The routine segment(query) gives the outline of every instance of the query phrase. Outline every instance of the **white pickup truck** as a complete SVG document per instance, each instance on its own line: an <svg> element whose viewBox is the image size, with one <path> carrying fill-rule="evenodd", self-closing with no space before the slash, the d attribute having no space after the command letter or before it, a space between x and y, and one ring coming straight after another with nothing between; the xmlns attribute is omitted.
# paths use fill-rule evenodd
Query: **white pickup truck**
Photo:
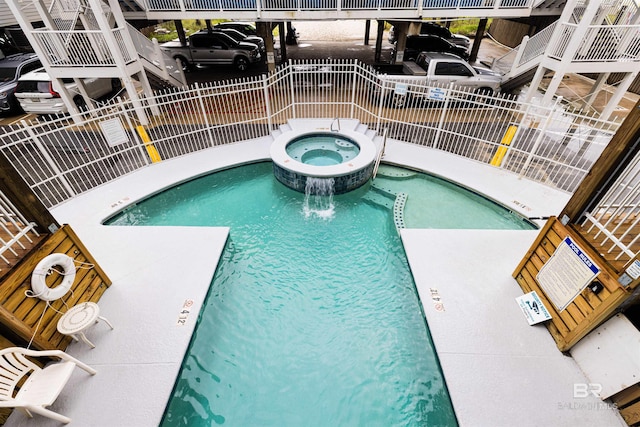
<svg viewBox="0 0 640 427"><path fill-rule="evenodd" d="M380 92L384 89L386 106L401 108L407 106L410 98L421 97L436 99L431 95L432 91L424 91L425 87L430 86L445 88L452 84L456 88L463 88L481 94L494 94L500 90L501 80L500 74L488 69L471 65L464 60L454 55L445 53L421 52L414 62L410 61L404 63L401 69L396 66L378 68L381 87L378 88L376 100L380 100Z"/></svg>

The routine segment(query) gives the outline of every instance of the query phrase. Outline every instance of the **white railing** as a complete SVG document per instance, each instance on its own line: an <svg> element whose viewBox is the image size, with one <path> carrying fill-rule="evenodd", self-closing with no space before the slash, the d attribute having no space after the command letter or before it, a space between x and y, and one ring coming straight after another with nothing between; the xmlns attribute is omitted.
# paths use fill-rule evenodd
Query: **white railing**
<svg viewBox="0 0 640 427"><path fill-rule="evenodd" d="M593 25L589 27L580 44L574 52L566 52L570 42L579 26L571 23L554 23L530 38L525 36L521 45L494 61L493 68L503 73L506 78L514 77L540 63L544 55L561 61L568 54L572 62L579 63L595 62L640 61L640 25Z"/></svg>
<svg viewBox="0 0 640 427"><path fill-rule="evenodd" d="M588 232L594 235L593 241L598 243L601 253L610 254L616 252L615 260L633 259L636 254L640 239L640 234L636 231L640 225L640 154L637 154L632 161L594 208L586 215L582 225Z"/></svg>
<svg viewBox="0 0 640 427"><path fill-rule="evenodd" d="M493 61L492 69L496 70L506 75L513 76L518 74L538 64L542 58L548 46L556 26L557 22L550 25L531 37L524 36L521 44L501 57Z"/></svg>
<svg viewBox="0 0 640 427"><path fill-rule="evenodd" d="M9 252L15 256L18 256L18 250L24 250L26 248L22 241L33 242L32 237L38 237L39 235L35 228L35 224L28 221L5 195L0 192L0 237L0 257L7 265L11 265L10 261L4 253Z"/></svg>
<svg viewBox="0 0 640 427"><path fill-rule="evenodd" d="M565 52L578 26L570 23L562 23L557 41L554 45L550 46L549 55L557 59L562 59L566 54L570 55L573 62L632 61L640 61L640 25L613 25L609 26L595 25L590 26L575 52Z"/></svg>
<svg viewBox="0 0 640 427"><path fill-rule="evenodd" d="M117 67L118 63L103 33L98 30L82 30L64 31L34 30L33 35L47 58L47 62L53 67L87 67L91 66L108 67ZM180 86L185 84L184 74L173 59L161 51L157 45L128 23L126 28L116 28L111 30L118 51L122 53L125 63L129 63L139 57L146 69L152 72L173 85ZM128 49L126 41L127 32L136 51L132 52Z"/></svg>
<svg viewBox="0 0 640 427"><path fill-rule="evenodd" d="M153 147L146 146L138 135L135 106L127 100L93 111L82 126L65 119L23 125L0 134L0 149L47 207L52 207L92 188L144 167L152 167L153 151L165 160L224 144L266 136L292 118L355 118L375 131L387 128L389 138L447 152L497 167L568 192L573 192L617 129L618 124L567 111L559 104L549 107L523 103L510 96L487 96L449 88L443 89L446 96L445 102L429 103L430 86L412 84L408 88L405 108L389 108L388 103L396 94L393 87L381 83L376 73L369 67L355 61L311 61L288 63L269 75L159 92L142 102L151 122L145 128ZM105 121L111 130L123 128L115 145L101 129ZM514 137L505 145L505 133L514 126L518 127Z"/></svg>
<svg viewBox="0 0 640 427"><path fill-rule="evenodd" d="M556 22L543 29L528 40L516 65L519 66L543 55L550 41L557 24Z"/></svg>
<svg viewBox="0 0 640 427"><path fill-rule="evenodd" d="M145 0L144 5L146 10L151 11L231 11L237 10L260 11L306 10L311 11L316 10L320 11L333 10L417 10L421 9L446 10L466 9L470 12L476 10L481 10L486 14L488 9L498 10L503 9L530 9L534 0Z"/></svg>
<svg viewBox="0 0 640 427"><path fill-rule="evenodd" d="M53 67L84 66L118 66L103 33L98 30L78 30L66 31L34 30L32 33L36 41L46 56L46 61ZM126 47L123 37L124 29L117 28L112 30L118 47L125 61L129 62L134 59Z"/></svg>
<svg viewBox="0 0 640 427"><path fill-rule="evenodd" d="M183 71L172 57L163 52L160 48L156 40L150 40L134 27L127 23L128 31L139 57L142 61L146 69L152 72L175 86L186 86L186 80Z"/></svg>
<svg viewBox="0 0 640 427"><path fill-rule="evenodd" d="M423 0L423 8L428 9L483 9L506 8L528 8L532 7L533 1L527 0Z"/></svg>

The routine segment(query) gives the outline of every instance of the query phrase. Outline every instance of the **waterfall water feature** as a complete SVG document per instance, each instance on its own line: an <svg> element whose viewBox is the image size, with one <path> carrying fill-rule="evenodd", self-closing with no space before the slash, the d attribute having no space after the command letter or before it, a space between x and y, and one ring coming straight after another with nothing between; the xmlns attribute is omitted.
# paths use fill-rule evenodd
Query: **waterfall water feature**
<svg viewBox="0 0 640 427"><path fill-rule="evenodd" d="M303 207L303 212L306 218L314 215L320 218L329 219L333 217L334 213L333 195L334 193L334 178L325 178L307 177L306 181L304 202Z"/></svg>

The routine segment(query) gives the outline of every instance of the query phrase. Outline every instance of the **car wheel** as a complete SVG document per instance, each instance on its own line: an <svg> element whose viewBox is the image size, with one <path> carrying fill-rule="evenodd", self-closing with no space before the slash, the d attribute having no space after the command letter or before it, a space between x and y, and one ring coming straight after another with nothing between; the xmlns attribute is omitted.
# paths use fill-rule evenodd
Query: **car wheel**
<svg viewBox="0 0 640 427"><path fill-rule="evenodd" d="M73 100L74 102L79 111L85 111L87 108L85 99L82 96L78 95L73 98Z"/></svg>
<svg viewBox="0 0 640 427"><path fill-rule="evenodd" d="M115 91L119 91L122 87L122 81L118 78L112 78L111 82L112 90Z"/></svg>
<svg viewBox="0 0 640 427"><path fill-rule="evenodd" d="M386 105L391 108L395 108L397 109L406 107L408 103L408 95L400 95L393 93L392 93L387 96Z"/></svg>
<svg viewBox="0 0 640 427"><path fill-rule="evenodd" d="M237 57L234 63L236 68L240 71L245 71L247 70L249 66L249 62L247 58L243 57Z"/></svg>
<svg viewBox="0 0 640 427"><path fill-rule="evenodd" d="M187 59L182 56L177 56L173 59L177 61L179 60L181 64L183 72L188 72L191 70L191 66Z"/></svg>

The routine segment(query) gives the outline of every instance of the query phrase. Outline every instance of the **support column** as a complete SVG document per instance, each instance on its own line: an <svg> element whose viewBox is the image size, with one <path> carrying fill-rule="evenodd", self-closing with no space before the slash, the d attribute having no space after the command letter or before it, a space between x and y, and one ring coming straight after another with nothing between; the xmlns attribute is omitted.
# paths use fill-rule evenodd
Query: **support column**
<svg viewBox="0 0 640 427"><path fill-rule="evenodd" d="M611 115L619 103L625 95L629 87L633 82L639 73L637 72L628 73L623 80L619 82L616 90L604 109L600 115L601 120L608 120Z"/></svg>
<svg viewBox="0 0 640 427"><path fill-rule="evenodd" d="M392 59L392 63L399 64L403 64L404 53L406 46L407 36L410 34L419 34L421 27L421 23L416 23L398 22L394 24L394 29L396 42L395 47L395 54Z"/></svg>
<svg viewBox="0 0 640 427"><path fill-rule="evenodd" d="M182 20L174 20L174 22L177 34L180 42L182 46L186 46L187 42L186 36L183 25L181 21Z"/></svg>
<svg viewBox="0 0 640 427"><path fill-rule="evenodd" d="M288 60L287 56L287 52L285 36L285 27L284 22L280 22L279 24L278 22L279 34L279 39L281 51L281 54L282 62L286 62Z"/></svg>
<svg viewBox="0 0 640 427"><path fill-rule="evenodd" d="M127 25L117 0L108 0L110 11L115 20L116 28L122 29L121 35L125 46L132 58L136 58L135 63L128 66L123 56L118 43L115 39L112 29L107 20L102 8L102 0L87 0L93 12L97 24L105 36L105 41L111 50L115 63L125 78L122 79L128 95L134 107L139 120L144 125L148 125L148 120L137 91L130 78L134 74L139 73L142 89L145 94L152 94L151 88L143 68L140 62L136 48L127 30Z"/></svg>
<svg viewBox="0 0 640 427"><path fill-rule="evenodd" d="M482 18L479 22L473 42L470 53L469 62L472 63L476 61L480 46L485 33L488 20L487 18Z"/></svg>
<svg viewBox="0 0 640 427"><path fill-rule="evenodd" d="M552 78L549 83L541 102L542 105L549 105L553 102L553 98L556 94L565 74L564 69L560 70L554 70L554 74Z"/></svg>
<svg viewBox="0 0 640 427"><path fill-rule="evenodd" d="M592 86L589 92L585 98L584 105L586 107L591 106L595 100L599 92L602 88L610 75L610 73L602 73L604 74L599 74L596 80Z"/></svg>
<svg viewBox="0 0 640 427"><path fill-rule="evenodd" d="M293 27L291 22L287 20L286 25L287 30L286 35L286 44L289 45L297 45L297 39L294 28Z"/></svg>
<svg viewBox="0 0 640 427"><path fill-rule="evenodd" d="M371 22L370 20L366 20L365 23L365 28L364 45L367 46L369 45L370 32Z"/></svg>
<svg viewBox="0 0 640 427"><path fill-rule="evenodd" d="M265 43L266 53L266 58L267 70L270 72L275 71L276 65L276 55L274 50L273 35L271 29L271 22L257 22L256 25L257 32L260 37L262 37Z"/></svg>
<svg viewBox="0 0 640 427"><path fill-rule="evenodd" d="M377 27L376 44L374 58L374 62L378 64L381 60L382 40L384 32L384 27L385 21L383 20L377 20Z"/></svg>
<svg viewBox="0 0 640 427"><path fill-rule="evenodd" d="M535 74L530 83L529 89L526 94L524 98L524 102L526 103L530 102L537 90L540 86L542 80L547 70L546 68L540 65L536 70Z"/></svg>

